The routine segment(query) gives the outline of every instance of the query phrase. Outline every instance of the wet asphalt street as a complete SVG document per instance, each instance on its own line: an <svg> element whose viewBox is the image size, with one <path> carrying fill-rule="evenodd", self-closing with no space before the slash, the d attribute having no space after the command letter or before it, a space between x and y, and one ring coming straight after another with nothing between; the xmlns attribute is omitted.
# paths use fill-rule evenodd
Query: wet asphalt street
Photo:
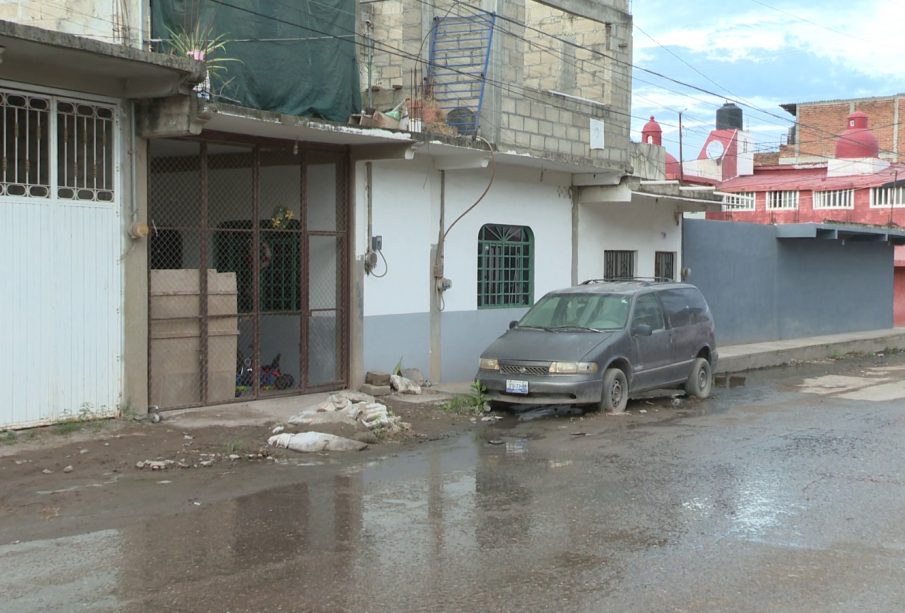
<svg viewBox="0 0 905 613"><path fill-rule="evenodd" d="M126 478L115 485L98 508L54 528L0 525L0 611L491 611L901 611L905 605L905 359L898 355L770 370L749 375L745 386L717 389L713 399L674 406L668 397L630 402L628 416L542 419L522 423L513 417L452 439L339 460L303 457L294 464L249 466L212 485L196 486L187 475L160 487L153 502Z"/></svg>

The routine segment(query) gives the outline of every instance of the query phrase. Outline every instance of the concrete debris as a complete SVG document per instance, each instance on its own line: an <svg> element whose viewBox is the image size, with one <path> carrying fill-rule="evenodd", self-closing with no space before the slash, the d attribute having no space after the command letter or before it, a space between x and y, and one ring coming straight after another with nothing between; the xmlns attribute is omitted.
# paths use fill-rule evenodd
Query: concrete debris
<svg viewBox="0 0 905 613"><path fill-rule="evenodd" d="M331 424L346 424L357 428L362 426L370 430L378 428L388 428L394 432L402 429L398 417L390 415L387 406L376 401L373 396L352 392L342 392L333 395L326 401L314 407L310 407L289 419L289 424L310 428ZM281 434L275 430L273 434Z"/></svg>
<svg viewBox="0 0 905 613"><path fill-rule="evenodd" d="M343 451L358 451L366 448L368 444L358 441L325 433L313 432L303 432L295 434L284 433L270 437L268 441L268 445L279 448L284 448L300 452Z"/></svg>
<svg viewBox="0 0 905 613"><path fill-rule="evenodd" d="M213 460L203 460L198 463L202 467L210 467L214 464Z"/></svg>
<svg viewBox="0 0 905 613"><path fill-rule="evenodd" d="M278 434L282 433L285 429L285 427L283 426L277 426L273 428L272 433L273 434Z"/></svg>
<svg viewBox="0 0 905 613"><path fill-rule="evenodd" d="M190 441L193 440L193 436L186 434L184 434L183 439L186 440Z"/></svg>
<svg viewBox="0 0 905 613"><path fill-rule="evenodd" d="M366 373L365 379L365 383L376 386L390 386L390 374L385 372L377 371L370 371Z"/></svg>
<svg viewBox="0 0 905 613"><path fill-rule="evenodd" d="M52 474L53 472L52 470L44 468L42 471L43 474Z"/></svg>
<svg viewBox="0 0 905 613"><path fill-rule="evenodd" d="M421 387L413 381L405 377L397 375L390 375L391 383L391 387L398 392L405 394L421 394L422 392Z"/></svg>
<svg viewBox="0 0 905 613"><path fill-rule="evenodd" d="M646 414L648 410L642 409L638 411L640 412L638 413L642 414Z"/></svg>
<svg viewBox="0 0 905 613"><path fill-rule="evenodd" d="M89 452L89 450L87 449L82 449L78 452L81 454L85 454Z"/></svg>
<svg viewBox="0 0 905 613"><path fill-rule="evenodd" d="M502 416L494 415L490 416L483 416L481 419L482 422L488 422L502 420L503 418Z"/></svg>
<svg viewBox="0 0 905 613"><path fill-rule="evenodd" d="M191 467L191 465L181 460L176 463L179 468L186 469Z"/></svg>
<svg viewBox="0 0 905 613"><path fill-rule="evenodd" d="M137 461L135 467L140 470L145 468L145 462L143 461Z"/></svg>
<svg viewBox="0 0 905 613"><path fill-rule="evenodd" d="M421 386L425 384L425 378L421 371L417 368L408 368L400 370L400 375L410 380L416 384L416 385Z"/></svg>
<svg viewBox="0 0 905 613"><path fill-rule="evenodd" d="M392 393L392 389L390 385L382 386L378 386L365 383L358 389L363 393L368 394L375 397L380 397L389 395Z"/></svg>
<svg viewBox="0 0 905 613"><path fill-rule="evenodd" d="M228 457L228 459L232 461L236 461L240 459L240 456L237 454L230 454Z"/></svg>
<svg viewBox="0 0 905 613"><path fill-rule="evenodd" d="M73 466L71 465L67 465L67 466L63 468L63 472L66 473L71 473L73 470Z"/></svg>

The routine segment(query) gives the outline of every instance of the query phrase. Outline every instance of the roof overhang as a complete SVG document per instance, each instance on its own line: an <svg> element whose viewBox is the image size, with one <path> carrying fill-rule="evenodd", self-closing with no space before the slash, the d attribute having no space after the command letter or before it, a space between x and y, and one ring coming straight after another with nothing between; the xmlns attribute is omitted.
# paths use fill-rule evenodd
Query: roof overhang
<svg viewBox="0 0 905 613"><path fill-rule="evenodd" d="M190 91L193 85L204 79L204 64L191 59L149 52L123 45L112 44L70 34L0 20L0 45L3 49L0 59L0 78L37 85L57 87L101 95L122 98L146 98L167 96Z"/></svg>
<svg viewBox="0 0 905 613"><path fill-rule="evenodd" d="M905 230L878 227L829 224L802 223L800 224L780 224L775 226L777 239L806 239L837 240L857 242L887 242L893 245L905 245Z"/></svg>

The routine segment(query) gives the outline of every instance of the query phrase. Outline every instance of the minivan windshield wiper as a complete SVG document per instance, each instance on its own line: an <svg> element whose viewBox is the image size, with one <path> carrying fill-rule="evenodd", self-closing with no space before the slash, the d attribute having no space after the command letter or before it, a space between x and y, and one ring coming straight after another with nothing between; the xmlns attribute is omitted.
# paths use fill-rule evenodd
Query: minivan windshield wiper
<svg viewBox="0 0 905 613"><path fill-rule="evenodd" d="M544 330L546 331L550 329L548 328L543 326L527 325L520 325L516 327L519 329L529 329Z"/></svg>
<svg viewBox="0 0 905 613"><path fill-rule="evenodd" d="M584 326L574 325L561 325L548 328L551 330L577 330L595 332L600 333L601 330L594 328Z"/></svg>

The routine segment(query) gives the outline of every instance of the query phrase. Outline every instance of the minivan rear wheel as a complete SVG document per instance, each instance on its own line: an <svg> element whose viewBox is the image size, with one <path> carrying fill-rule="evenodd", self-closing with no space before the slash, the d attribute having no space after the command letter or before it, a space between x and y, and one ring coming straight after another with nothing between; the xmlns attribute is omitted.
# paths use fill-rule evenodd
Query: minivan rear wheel
<svg viewBox="0 0 905 613"><path fill-rule="evenodd" d="M621 413L625 411L628 399L628 386L627 379L624 372L617 368L610 368L605 371L603 379L603 388L602 397L600 405L601 410L611 413Z"/></svg>
<svg viewBox="0 0 905 613"><path fill-rule="evenodd" d="M691 372L685 386L686 392L690 395L698 398L705 399L709 397L712 389L712 374L710 364L705 358L697 358L693 363Z"/></svg>

